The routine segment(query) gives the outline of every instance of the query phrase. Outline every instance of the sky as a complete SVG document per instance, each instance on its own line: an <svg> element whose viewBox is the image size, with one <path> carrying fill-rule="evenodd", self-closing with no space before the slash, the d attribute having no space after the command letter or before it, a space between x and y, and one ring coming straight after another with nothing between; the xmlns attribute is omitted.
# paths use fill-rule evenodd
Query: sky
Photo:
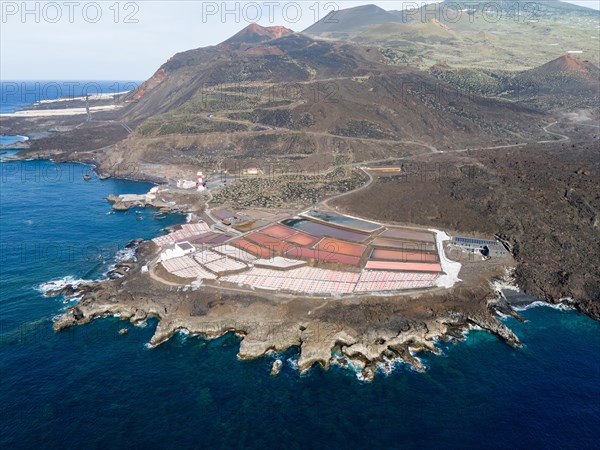
<svg viewBox="0 0 600 450"><path fill-rule="evenodd" d="M159 66L177 52L220 43L250 23L256 22L264 26L282 25L299 32L326 15L333 8L342 9L365 4L375 4L387 10L401 10L412 4L432 3L436 0L402 1L398 0L312 1L263 0L249 1L107 1L95 0L36 1L30 2L1 0L0 39L0 80L141 80L149 78ZM600 9L600 0L570 0L571 3Z"/></svg>

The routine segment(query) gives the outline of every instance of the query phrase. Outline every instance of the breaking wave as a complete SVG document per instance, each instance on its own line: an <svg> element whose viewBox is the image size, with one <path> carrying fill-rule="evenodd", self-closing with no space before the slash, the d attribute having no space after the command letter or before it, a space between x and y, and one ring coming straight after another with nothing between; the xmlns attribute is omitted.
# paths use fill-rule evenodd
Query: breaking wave
<svg viewBox="0 0 600 450"><path fill-rule="evenodd" d="M89 280L79 279L69 275L58 279L42 283L34 287L35 290L43 294L53 291L61 290L69 286L73 287L77 287L82 284L89 282Z"/></svg>
<svg viewBox="0 0 600 450"><path fill-rule="evenodd" d="M517 311L523 311L534 308L539 307L547 307L558 310L565 311L571 311L575 309L574 307L563 303L555 304L539 300L525 305L514 306L513 309ZM565 299L562 301L566 301L569 299Z"/></svg>

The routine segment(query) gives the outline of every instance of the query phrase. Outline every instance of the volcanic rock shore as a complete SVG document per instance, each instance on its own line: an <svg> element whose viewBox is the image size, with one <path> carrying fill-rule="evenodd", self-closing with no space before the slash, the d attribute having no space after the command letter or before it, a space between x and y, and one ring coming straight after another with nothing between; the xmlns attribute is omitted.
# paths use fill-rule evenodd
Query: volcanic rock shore
<svg viewBox="0 0 600 450"><path fill-rule="evenodd" d="M72 326L85 324L95 319L116 314L123 320L139 323L150 317L159 318L157 328L149 344L156 347L170 338L180 329L212 340L232 331L242 338L238 355L239 359L255 359L271 352L282 352L292 347L299 347L298 369L303 372L318 364L327 369L332 363L347 365L351 362L361 368L360 377L371 380L379 366L388 366L393 360L402 360L421 372L426 369L414 353L421 351L439 352L435 344L440 340L462 339L465 331L476 328L490 331L511 346L520 347L519 338L496 317L495 311L501 307L497 295L487 282L468 287L461 285L450 290L413 292L392 297L379 296L338 298L308 297L253 292L224 287L204 286L184 288L164 285L140 270L145 261L154 256L152 245L144 242L140 247L139 259L122 278L88 283L75 288L49 294L63 294L81 297L80 301L54 322L54 330L59 331ZM493 269L500 274L500 266Z"/></svg>

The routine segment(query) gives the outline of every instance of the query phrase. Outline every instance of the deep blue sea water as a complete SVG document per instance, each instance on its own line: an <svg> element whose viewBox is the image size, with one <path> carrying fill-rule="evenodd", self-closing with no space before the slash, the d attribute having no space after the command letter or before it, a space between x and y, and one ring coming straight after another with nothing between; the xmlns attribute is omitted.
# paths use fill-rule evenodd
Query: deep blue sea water
<svg viewBox="0 0 600 450"><path fill-rule="evenodd" d="M284 368L278 377L269 377L272 358L250 361L237 361L238 339L230 335L214 341L180 335L155 349L145 348L155 328L155 321L141 329L112 317L54 334L50 320L65 306L60 299L45 298L34 288L41 283L62 277L95 278L105 272L116 252L132 238L154 236L161 228L184 219L175 215L166 221L154 221L146 211L143 222L123 213L107 215L111 206L102 198L111 193L140 193L149 190L149 184L113 179L84 181L81 176L91 170L85 165L32 161L0 163L0 448L290 448L341 447L354 448L600 448L600 324L576 312L540 307L521 312L528 322L506 321L525 343L524 349L514 350L485 332L471 332L464 343L443 345L443 356L421 355L429 370L421 375L401 365L390 375L377 374L374 383L362 383L348 370L334 368L326 372L317 368L300 377L291 363L297 358L297 350L286 351ZM130 333L120 337L118 330L126 325Z"/></svg>

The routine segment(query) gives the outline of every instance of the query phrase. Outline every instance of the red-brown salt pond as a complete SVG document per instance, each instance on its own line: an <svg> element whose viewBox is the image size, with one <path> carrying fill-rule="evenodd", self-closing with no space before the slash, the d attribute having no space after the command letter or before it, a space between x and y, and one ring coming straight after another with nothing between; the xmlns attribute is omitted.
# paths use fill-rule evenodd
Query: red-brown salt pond
<svg viewBox="0 0 600 450"><path fill-rule="evenodd" d="M295 234L285 239L286 241L291 242L298 245L307 247L311 247L317 243L320 238L316 237L300 232L296 232Z"/></svg>
<svg viewBox="0 0 600 450"><path fill-rule="evenodd" d="M382 249L374 248L371 253L370 259L379 259L384 260L405 262L409 261L416 262L437 262L438 260L437 254L432 253L416 252L402 251Z"/></svg>
<svg viewBox="0 0 600 450"><path fill-rule="evenodd" d="M346 255L338 254L316 249L302 248L298 247L290 250L286 253L287 256L302 259L311 259L326 262L335 262L355 266L359 265L360 258Z"/></svg>
<svg viewBox="0 0 600 450"><path fill-rule="evenodd" d="M273 251L267 248L261 246L253 242L240 238L231 242L231 246L232 245L256 256L262 259L266 259L270 258L274 255Z"/></svg>
<svg viewBox="0 0 600 450"><path fill-rule="evenodd" d="M366 245L354 244L343 241L331 238L324 238L317 244L316 248L321 250L325 252L338 253L346 255L361 257L366 249Z"/></svg>
<svg viewBox="0 0 600 450"><path fill-rule="evenodd" d="M277 254L284 254L288 250L295 247L295 244L285 242L281 240L271 236L256 232L253 232L246 235L245 239L253 242L263 247L273 250Z"/></svg>
<svg viewBox="0 0 600 450"><path fill-rule="evenodd" d="M439 264L418 263L412 262L401 262L371 261L367 261L365 268L367 269L390 270L398 271L421 272L441 272L441 265Z"/></svg>
<svg viewBox="0 0 600 450"><path fill-rule="evenodd" d="M278 238L284 239L293 236L296 232L292 229L288 227L278 224L273 224L258 230L262 233Z"/></svg>
<svg viewBox="0 0 600 450"><path fill-rule="evenodd" d="M409 251L428 251L435 252L436 250L435 244L423 242L414 242L398 240L380 238L378 237L371 242L371 245L378 247L385 247L404 250Z"/></svg>

